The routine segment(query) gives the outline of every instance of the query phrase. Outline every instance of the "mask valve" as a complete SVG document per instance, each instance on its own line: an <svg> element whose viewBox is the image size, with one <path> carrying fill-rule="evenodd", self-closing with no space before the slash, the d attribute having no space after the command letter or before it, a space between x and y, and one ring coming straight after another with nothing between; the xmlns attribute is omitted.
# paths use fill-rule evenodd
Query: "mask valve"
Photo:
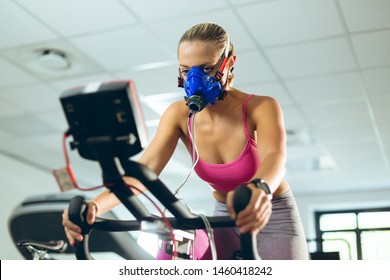
<svg viewBox="0 0 390 280"><path fill-rule="evenodd" d="M186 98L187 104L188 107L191 112L194 113L200 112L205 106L204 100L201 96L197 95L193 95L189 98Z"/></svg>

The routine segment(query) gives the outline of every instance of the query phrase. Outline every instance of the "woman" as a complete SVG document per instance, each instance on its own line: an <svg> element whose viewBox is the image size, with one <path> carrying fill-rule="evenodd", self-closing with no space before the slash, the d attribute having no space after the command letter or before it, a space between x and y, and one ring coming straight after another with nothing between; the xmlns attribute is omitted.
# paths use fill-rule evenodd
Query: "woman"
<svg viewBox="0 0 390 280"><path fill-rule="evenodd" d="M186 94L186 101L173 102L162 116L157 133L139 161L160 175L172 155L179 139L184 143L196 163L195 168L198 176L210 184L214 189L213 195L216 202L214 215L229 215L236 220L237 229L242 233L249 232L257 235L259 255L264 259L307 259L308 255L305 238L298 212L289 186L285 178L286 145L282 111L278 103L272 98L247 94L233 87L233 68L237 58L228 35L222 27L212 23L203 23L194 26L184 33L178 45L179 71L179 85L184 87ZM107 190L88 203L88 222L92 223L97 215L104 213L120 203L114 195ZM233 189L245 183L252 191L251 199L245 209L238 214L234 212L232 205ZM232 244L237 244L238 235L231 231L216 230L217 248ZM63 224L68 238L71 244L76 240L81 240L80 229L69 221L66 209L63 215ZM133 178L125 178L126 182L144 190L143 186ZM222 253L223 258L230 258L229 254L237 248L233 245L229 253Z"/></svg>

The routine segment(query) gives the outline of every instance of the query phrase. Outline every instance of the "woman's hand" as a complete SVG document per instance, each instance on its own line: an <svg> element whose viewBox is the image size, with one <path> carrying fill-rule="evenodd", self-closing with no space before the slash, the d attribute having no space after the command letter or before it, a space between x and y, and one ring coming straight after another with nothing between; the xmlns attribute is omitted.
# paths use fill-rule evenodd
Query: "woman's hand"
<svg viewBox="0 0 390 280"><path fill-rule="evenodd" d="M67 208L63 211L62 218L62 223L64 227L65 233L71 246L74 246L76 240L77 241L82 241L83 239L81 228L73 223L69 220L68 210ZM98 209L97 204L93 201L88 201L86 202L87 206L87 223L89 224L93 224L97 215L97 211Z"/></svg>
<svg viewBox="0 0 390 280"><path fill-rule="evenodd" d="M272 202L271 204L272 195L268 195L261 189L257 188L252 184L246 185L251 189L252 193L250 200L246 208L237 214L234 210L233 203L234 191L229 192L227 196L227 201L228 211L232 219L236 220L236 225L239 229L240 233L244 233L249 232L253 235L257 234L261 230L265 227L271 215L272 211Z"/></svg>

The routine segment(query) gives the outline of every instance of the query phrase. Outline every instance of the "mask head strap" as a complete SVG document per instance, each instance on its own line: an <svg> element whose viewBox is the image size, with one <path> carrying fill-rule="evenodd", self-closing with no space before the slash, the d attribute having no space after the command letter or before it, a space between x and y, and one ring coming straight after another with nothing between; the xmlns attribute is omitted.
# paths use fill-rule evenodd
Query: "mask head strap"
<svg viewBox="0 0 390 280"><path fill-rule="evenodd" d="M215 75L215 79L218 81L222 79L223 75L224 75L223 72L226 66L226 64L229 58L230 40L230 38L228 34L227 36L227 43L224 52L221 57L221 62L219 67L218 70Z"/></svg>
<svg viewBox="0 0 390 280"><path fill-rule="evenodd" d="M181 73L180 68L179 66L178 71L178 81L177 79L178 83L178 87L179 87L183 88L184 86L184 80Z"/></svg>

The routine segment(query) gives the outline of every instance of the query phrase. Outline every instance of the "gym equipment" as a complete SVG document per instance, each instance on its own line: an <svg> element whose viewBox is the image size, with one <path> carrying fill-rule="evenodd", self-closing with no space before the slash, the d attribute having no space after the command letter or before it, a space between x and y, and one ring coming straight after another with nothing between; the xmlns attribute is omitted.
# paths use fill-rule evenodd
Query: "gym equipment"
<svg viewBox="0 0 390 280"><path fill-rule="evenodd" d="M32 196L26 199L21 204L17 205L11 214L8 225L11 236L18 250L25 259L56 259L59 255L70 254L74 260L74 248L68 245L62 224L62 215L63 211L69 204L71 200L75 195L68 193L61 193L55 194ZM152 259L152 256L143 250L129 233L125 232L96 231L89 241L89 249L91 253L103 253L110 252L116 254L124 259ZM114 212L110 211L101 216L110 219L118 219Z"/></svg>
<svg viewBox="0 0 390 280"><path fill-rule="evenodd" d="M61 228L61 213L69 202L69 219L82 228L83 242L75 242L75 254L77 259L93 259L90 253L100 244L116 247L110 249L127 259L147 259L151 258L137 245L128 238L125 243L121 242L122 238L112 238L112 242L106 242L107 235L125 233L122 231L147 230L155 232L166 242L162 242L166 254L171 255L175 258L194 258L193 244L194 240L194 231L202 229L234 227L235 223L228 216L220 217L206 217L191 212L183 202L177 199L152 170L145 166L129 158L142 151L146 143L146 130L143 120L141 108L133 81L114 81L116 82L97 83L71 89L63 93L60 98L61 102L69 127L65 135L65 140L69 135L73 137L70 147L77 150L82 158L99 162L102 171L103 185L116 195L123 204L134 216L136 220L128 221L119 220L114 217L99 217L93 225L88 225L85 220L85 198L81 196L75 196L70 199L62 200L60 209L54 212L34 211L28 207L43 207L47 200L43 199L38 203L23 203L21 209L26 210L23 216L15 212L12 218L12 223L9 227L15 229L13 234L15 242L25 239L31 240L27 243L30 247L33 240L43 242L53 240L66 240L63 229L59 232L44 230L48 220L44 216L50 217L57 230ZM133 192L131 186L127 186L122 176L133 177L141 181L154 196L174 216L170 218L159 217L150 213ZM248 233L241 236L242 259L259 259L255 244L255 237ZM238 188L235 197L235 209L240 212L250 199L251 192L244 184ZM75 178L68 165L66 170L72 183L76 185ZM99 233L103 235L104 242L92 242ZM55 249L39 243L39 249L45 248L49 250ZM46 224L36 225L39 219L44 220ZM33 226L37 230L36 234L31 234ZM29 237L19 234L25 230ZM35 221L30 213L35 213ZM92 229L97 232L91 236ZM124 248L129 248L129 254ZM179 251L184 247L186 251ZM70 249L60 249L65 251Z"/></svg>

